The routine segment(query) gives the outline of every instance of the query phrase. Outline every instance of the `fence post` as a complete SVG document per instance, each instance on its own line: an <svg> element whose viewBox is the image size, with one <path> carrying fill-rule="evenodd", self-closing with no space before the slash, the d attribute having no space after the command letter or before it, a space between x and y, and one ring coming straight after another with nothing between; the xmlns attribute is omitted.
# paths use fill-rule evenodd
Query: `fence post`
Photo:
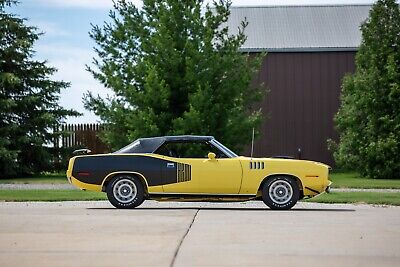
<svg viewBox="0 0 400 267"><path fill-rule="evenodd" d="M70 148L84 147L90 149L94 153L107 153L109 150L108 146L103 142L101 140L99 137L100 132L104 130L103 125L96 123L91 123L93 124L87 123L89 124L65 124L60 126L61 130L69 133L62 136L61 142L61 146L63 149Z"/></svg>

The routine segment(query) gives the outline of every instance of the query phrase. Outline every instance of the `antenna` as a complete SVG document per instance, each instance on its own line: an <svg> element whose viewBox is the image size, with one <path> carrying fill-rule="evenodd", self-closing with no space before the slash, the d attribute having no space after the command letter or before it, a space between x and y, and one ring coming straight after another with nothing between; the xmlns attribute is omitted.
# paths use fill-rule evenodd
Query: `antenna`
<svg viewBox="0 0 400 267"><path fill-rule="evenodd" d="M252 140L251 151L251 161L253 156L254 143L254 139L255 131L253 126L252 136Z"/></svg>

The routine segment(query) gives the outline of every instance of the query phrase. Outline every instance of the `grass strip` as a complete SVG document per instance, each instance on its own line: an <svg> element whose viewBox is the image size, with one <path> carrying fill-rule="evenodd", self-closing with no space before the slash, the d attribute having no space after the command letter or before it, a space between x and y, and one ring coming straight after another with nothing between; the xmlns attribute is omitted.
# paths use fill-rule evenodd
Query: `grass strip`
<svg viewBox="0 0 400 267"><path fill-rule="evenodd" d="M97 192L74 190L0 190L0 201L78 201L101 200L106 200L106 194L101 192ZM365 192L336 192L328 194L325 193L311 199L303 200L306 202L331 203L360 203L373 204L400 205L400 193L387 193Z"/></svg>
<svg viewBox="0 0 400 267"><path fill-rule="evenodd" d="M304 200L306 202L329 203L355 203L376 204L380 204L393 205L400 206L400 193L392 193L370 192L333 192L328 194L324 193L313 198Z"/></svg>
<svg viewBox="0 0 400 267"><path fill-rule="evenodd" d="M367 189L371 188L380 189L400 189L400 179L372 179L360 177L357 173L353 172L340 172L336 173L330 173L330 180L333 182L332 187L335 188L362 188Z"/></svg>
<svg viewBox="0 0 400 267"><path fill-rule="evenodd" d="M362 188L367 189L371 188L380 189L400 189L400 179L371 179L360 177L357 173L353 172L335 172L330 174L330 179L333 183L332 186L334 188ZM13 184L64 184L68 183L67 179L65 174L47 174L44 175L26 178L4 179L0 179L0 184L4 183Z"/></svg>
<svg viewBox="0 0 400 267"><path fill-rule="evenodd" d="M45 190L10 190L0 190L0 201L19 201L17 202L26 201L79 201L102 200L106 200L107 198L105 193L101 192L97 192L76 190L51 190L53 189Z"/></svg>
<svg viewBox="0 0 400 267"><path fill-rule="evenodd" d="M65 174L48 174L44 175L36 176L24 178L3 179L0 179L0 184L64 184L68 183L68 181Z"/></svg>

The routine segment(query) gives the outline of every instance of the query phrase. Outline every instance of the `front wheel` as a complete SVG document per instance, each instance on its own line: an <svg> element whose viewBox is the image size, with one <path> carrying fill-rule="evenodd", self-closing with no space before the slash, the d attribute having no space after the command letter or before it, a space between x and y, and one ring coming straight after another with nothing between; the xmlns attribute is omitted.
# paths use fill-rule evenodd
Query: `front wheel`
<svg viewBox="0 0 400 267"><path fill-rule="evenodd" d="M262 197L263 201L266 205L272 209L279 210L287 210L293 207L297 202L299 198L300 192L299 187L296 181L292 177L284 176L276 176L267 180L264 184L262 188Z"/></svg>
<svg viewBox="0 0 400 267"><path fill-rule="evenodd" d="M137 177L126 175L119 175L111 179L106 188L107 196L110 202L114 207L123 209L127 209L134 208L138 206L143 203L144 199L144 190L143 186L141 182Z"/></svg>

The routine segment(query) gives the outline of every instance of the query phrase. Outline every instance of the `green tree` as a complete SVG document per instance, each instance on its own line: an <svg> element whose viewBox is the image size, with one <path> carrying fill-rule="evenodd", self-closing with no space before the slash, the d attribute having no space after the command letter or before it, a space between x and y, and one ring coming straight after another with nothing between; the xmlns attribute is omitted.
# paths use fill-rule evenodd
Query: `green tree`
<svg viewBox="0 0 400 267"><path fill-rule="evenodd" d="M346 76L343 81L341 100L341 106L335 119L340 135L340 142L334 155L339 165L356 170L362 174L372 178L400 178L400 14L399 5L393 0L381 0L372 6L368 19L361 25L362 35L362 42L356 57L356 74Z"/></svg>
<svg viewBox="0 0 400 267"><path fill-rule="evenodd" d="M236 150L251 140L251 129L261 123L261 111L251 111L250 106L261 97L261 86L252 86L251 82L261 63L261 57L238 53L239 49L246 39L244 32L247 22L242 22L236 35L229 34L226 24L230 13L230 1L215 2L213 7L203 5L203 1L195 0L182 1L178 0L144 0L141 10L125 0L114 3L114 10L110 11L111 22L101 27L95 25L89 35L98 43L95 49L99 58L94 60L94 66L87 69L106 87L110 89L116 94L105 99L88 93L84 99L86 108L95 112L108 126L103 138L115 149L139 137L163 135L186 134L213 135Z"/></svg>
<svg viewBox="0 0 400 267"><path fill-rule="evenodd" d="M35 27L25 26L25 20L6 12L6 7L17 3L12 0L0 0L0 133L0 177L5 177L19 175L28 175L48 169L50 161L49 151L44 146L57 136L53 131L53 127L69 115L78 115L75 111L64 109L57 105L60 90L69 87L68 83L61 81L54 81L48 78L57 70L46 66L46 62L32 60L34 53L32 46L40 35Z"/></svg>

